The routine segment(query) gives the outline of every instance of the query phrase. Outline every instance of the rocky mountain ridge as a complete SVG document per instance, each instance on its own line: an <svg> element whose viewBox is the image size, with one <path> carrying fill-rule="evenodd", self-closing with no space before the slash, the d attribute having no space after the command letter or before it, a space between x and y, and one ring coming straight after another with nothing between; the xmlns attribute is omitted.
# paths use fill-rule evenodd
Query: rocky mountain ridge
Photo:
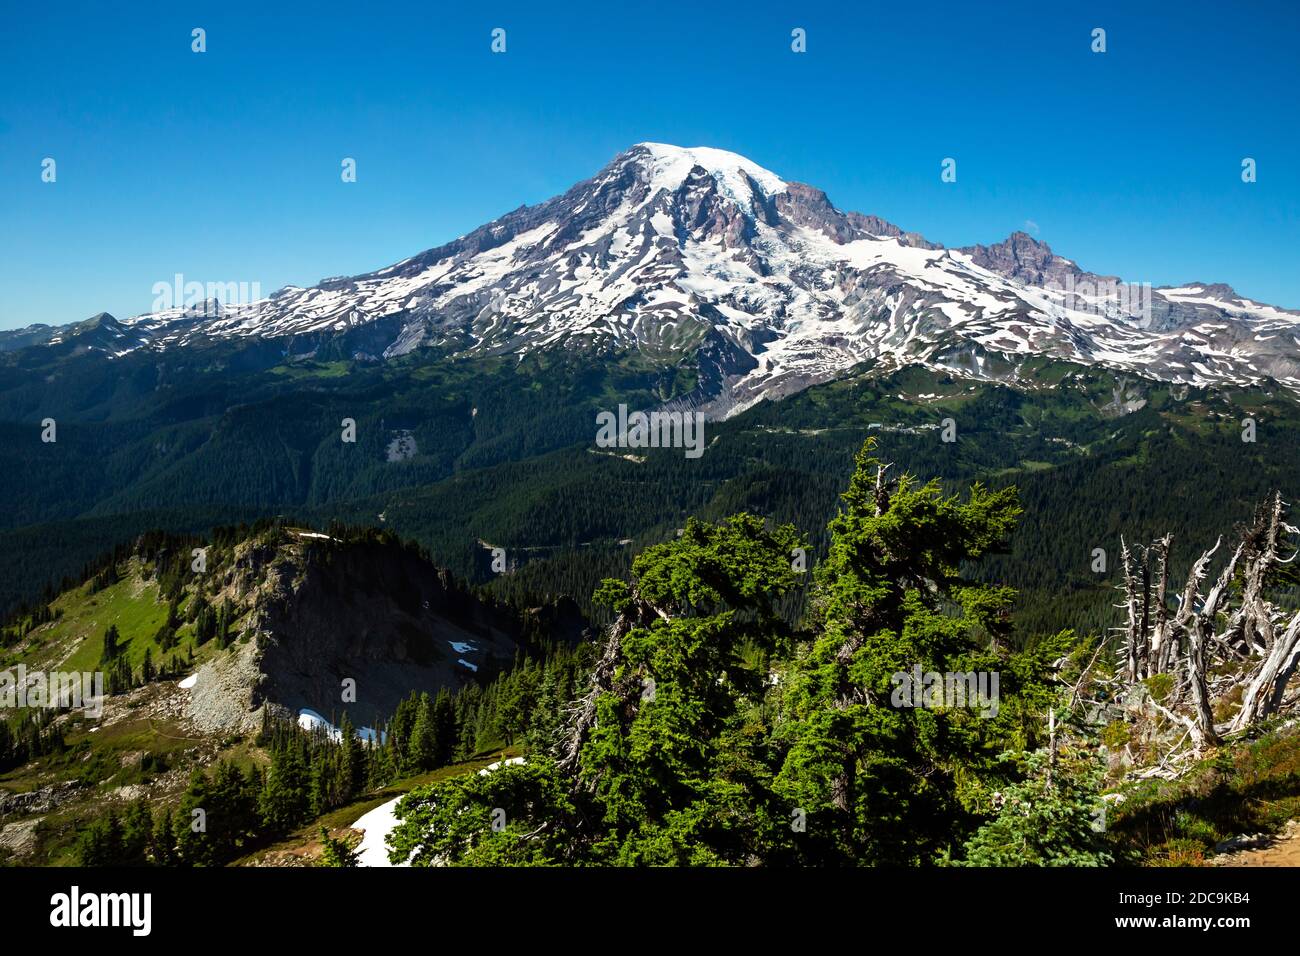
<svg viewBox="0 0 1300 956"><path fill-rule="evenodd" d="M1221 282L1155 289L1088 272L1024 232L992 245L949 249L873 216L841 211L816 187L788 181L732 152L642 143L619 155L597 175L538 205L521 207L451 242L372 273L327 279L310 288L287 287L260 301L227 306L209 299L119 322L103 315L34 345L31 329L12 334L34 348L84 348L113 356L137 349L172 349L212 340L280 340L287 354L311 354L327 345L360 358L396 358L429 347L451 354L519 354L550 349L640 353L653 363L697 365L699 386L684 402L722 416L839 376L866 361L888 369L918 364L971 378L1016 381L1016 364L1028 356L1045 356L1199 385L1279 383L1300 391L1300 313L1248 300Z"/></svg>

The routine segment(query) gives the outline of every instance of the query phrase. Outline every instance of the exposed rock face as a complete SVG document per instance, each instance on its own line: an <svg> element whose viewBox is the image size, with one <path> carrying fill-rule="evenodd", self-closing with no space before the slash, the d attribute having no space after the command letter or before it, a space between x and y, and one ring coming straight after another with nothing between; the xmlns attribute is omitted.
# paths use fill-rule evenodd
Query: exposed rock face
<svg viewBox="0 0 1300 956"><path fill-rule="evenodd" d="M897 238L902 245L925 249L942 249L940 245L929 242L919 234L906 232L879 217L852 212L842 212L834 207L824 191L803 183L787 182L783 191L770 198L768 204L775 214L764 221L773 226L783 223L815 229L839 245L859 239L874 238Z"/></svg>
<svg viewBox="0 0 1300 956"><path fill-rule="evenodd" d="M345 711L356 726L371 726L390 715L398 702L413 690L433 692L491 675L514 658L527 625L518 616L485 604L411 549L380 541L345 542L291 531L241 546L221 590L246 610L239 634L229 651L199 669L192 692L189 715L202 730L253 730L260 725L263 707L290 717L310 709L336 724ZM582 627L570 617L565 621L570 638L579 635Z"/></svg>
<svg viewBox="0 0 1300 956"><path fill-rule="evenodd" d="M977 265L1004 276L1035 286L1041 286L1051 283L1063 284L1068 280L1077 280L1086 276L1094 280L1118 282L1118 278L1094 276L1083 272L1071 261L1053 253L1051 247L1020 231L1011 234L1005 241L988 246L976 245L962 248L958 250L970 256Z"/></svg>
<svg viewBox="0 0 1300 956"><path fill-rule="evenodd" d="M38 840L37 829L44 817L37 817L4 825L0 832L0 846L10 851L16 857L20 858L29 854L35 847Z"/></svg>
<svg viewBox="0 0 1300 956"><path fill-rule="evenodd" d="M0 795L0 819L12 815L22 815L38 813L42 814L52 812L69 799L80 789L81 785L75 782L64 782L24 793L6 794Z"/></svg>
<svg viewBox="0 0 1300 956"><path fill-rule="evenodd" d="M205 664L198 671L192 688L187 715L202 732L254 733L261 724L263 706L267 703L257 690L264 684L256 642L235 645L231 652ZM273 713L282 717L292 716L287 707L272 705Z"/></svg>

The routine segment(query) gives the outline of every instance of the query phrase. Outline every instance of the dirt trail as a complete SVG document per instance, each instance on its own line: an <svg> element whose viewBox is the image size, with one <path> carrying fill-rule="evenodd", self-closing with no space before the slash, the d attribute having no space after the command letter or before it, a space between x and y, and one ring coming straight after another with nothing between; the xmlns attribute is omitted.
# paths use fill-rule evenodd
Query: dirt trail
<svg viewBox="0 0 1300 956"><path fill-rule="evenodd" d="M1258 867L1300 867L1300 834L1266 848L1240 853L1232 865Z"/></svg>
<svg viewBox="0 0 1300 956"><path fill-rule="evenodd" d="M1273 836L1260 837L1252 841L1252 846L1220 855L1212 861L1215 865L1224 866L1259 867L1300 867L1300 820L1290 820L1280 833Z"/></svg>

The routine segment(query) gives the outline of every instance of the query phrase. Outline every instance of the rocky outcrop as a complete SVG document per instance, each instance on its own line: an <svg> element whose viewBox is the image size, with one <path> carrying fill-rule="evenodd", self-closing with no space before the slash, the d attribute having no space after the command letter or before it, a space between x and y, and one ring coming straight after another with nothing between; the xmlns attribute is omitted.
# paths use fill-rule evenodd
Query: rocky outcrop
<svg viewBox="0 0 1300 956"><path fill-rule="evenodd" d="M241 611L231 649L198 669L191 693L189 717L204 730L250 731L259 727L264 707L284 716L311 710L336 724L345 711L357 726L371 726L390 715L398 702L412 691L435 692L491 677L512 660L539 612L523 615L485 603L413 549L382 538L341 541L308 532L278 531L268 540L241 545L221 584L220 596L237 602ZM549 616L572 625L572 614L559 610Z"/></svg>
<svg viewBox="0 0 1300 956"><path fill-rule="evenodd" d="M1056 255L1046 243L1040 242L1026 233L1017 231L1013 233L1004 241L987 246L979 244L956 250L970 256L975 264L1009 278L1035 286L1042 286L1052 283L1063 285L1068 281L1078 281L1085 277L1103 281L1118 282L1116 277L1091 276L1083 271L1072 261Z"/></svg>
<svg viewBox="0 0 1300 956"><path fill-rule="evenodd" d="M38 828L44 817L36 817L27 820L6 824L0 830L0 848L8 851L18 858L25 857L34 850L38 842Z"/></svg>
<svg viewBox="0 0 1300 956"><path fill-rule="evenodd" d="M24 816L30 814L44 814L53 811L75 795L82 786L76 782L65 782L26 792L0 795L0 819L10 816Z"/></svg>

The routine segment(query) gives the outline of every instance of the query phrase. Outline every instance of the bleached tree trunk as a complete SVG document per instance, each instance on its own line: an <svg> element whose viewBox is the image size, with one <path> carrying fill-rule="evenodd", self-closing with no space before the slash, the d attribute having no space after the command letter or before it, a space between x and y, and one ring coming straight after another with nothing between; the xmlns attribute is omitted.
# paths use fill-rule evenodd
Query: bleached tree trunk
<svg viewBox="0 0 1300 956"><path fill-rule="evenodd" d="M1141 606L1139 618L1139 634L1141 638L1138 648L1138 673L1140 678L1148 677L1153 673L1152 668L1150 634L1151 606L1151 579L1148 561L1149 552L1144 548L1141 569Z"/></svg>
<svg viewBox="0 0 1300 956"><path fill-rule="evenodd" d="M1150 656L1153 663L1154 673L1166 673L1170 668L1172 640L1170 641L1167 599L1168 573L1168 557L1173 535L1166 534L1152 546L1159 562L1154 599L1155 609L1155 619L1150 640Z"/></svg>
<svg viewBox="0 0 1300 956"><path fill-rule="evenodd" d="M877 468L874 492L875 512L877 517L883 515L888 509L893 490L896 486L896 482L886 478L886 473L893 463L880 463Z"/></svg>
<svg viewBox="0 0 1300 956"><path fill-rule="evenodd" d="M1126 678L1129 683L1134 683L1139 679L1138 666L1138 647L1144 636L1139 633L1138 604L1135 579L1132 572L1130 551L1125 540L1121 536L1121 557L1124 579L1125 603L1127 618L1125 634Z"/></svg>
<svg viewBox="0 0 1300 956"><path fill-rule="evenodd" d="M1252 724L1275 713L1282 703L1286 687L1300 662L1300 612L1296 612L1291 619L1282 635L1274 641L1267 655L1254 674L1243 695L1241 707L1230 726L1233 732L1244 730Z"/></svg>
<svg viewBox="0 0 1300 956"><path fill-rule="evenodd" d="M622 641L633 628L648 626L655 618L668 619L669 615L642 598L635 588L628 605L609 627L598 658L591 671L586 692L576 700L567 713L564 730L554 750L557 767L576 781L580 779L580 756L583 747L597 723L597 714L600 700L605 694L614 693L628 706L632 706L638 691L637 676L626 672L620 677L618 672L623 663ZM594 786L594 781L586 781L585 786L589 789Z"/></svg>
<svg viewBox="0 0 1300 956"><path fill-rule="evenodd" d="M1216 695L1244 685L1241 705L1224 732L1237 734L1286 706L1286 689L1300 667L1300 612L1284 613L1266 597L1278 566L1293 562L1300 552L1284 559L1279 552L1284 535L1300 535L1300 530L1285 521L1286 503L1275 492L1256 509L1254 518L1212 586L1203 593L1210 563L1222 544L1222 537L1194 562L1171 617L1166 598L1172 535L1166 534L1148 547L1132 549L1121 538L1125 602L1118 606L1126 610L1121 665L1128 685L1158 673L1173 673L1178 679L1165 705L1144 696L1154 711L1186 727L1196 752L1219 743L1222 736L1214 721ZM1256 665L1240 680L1210 680L1210 670L1221 661L1239 665L1254 660Z"/></svg>
<svg viewBox="0 0 1300 956"><path fill-rule="evenodd" d="M1190 727L1195 748L1199 753L1218 742L1205 674L1207 666L1206 637L1198 620L1188 632L1187 678L1193 711L1193 721Z"/></svg>
<svg viewBox="0 0 1300 956"><path fill-rule="evenodd" d="M1210 662L1210 649L1214 640L1215 624L1227 599L1236 568L1246 546L1244 541L1236 549L1195 615L1188 630L1188 685L1202 746L1218 742L1207 684L1207 673ZM1202 577L1208 565L1209 557L1218 546L1217 541L1215 548L1205 553L1197 564Z"/></svg>

